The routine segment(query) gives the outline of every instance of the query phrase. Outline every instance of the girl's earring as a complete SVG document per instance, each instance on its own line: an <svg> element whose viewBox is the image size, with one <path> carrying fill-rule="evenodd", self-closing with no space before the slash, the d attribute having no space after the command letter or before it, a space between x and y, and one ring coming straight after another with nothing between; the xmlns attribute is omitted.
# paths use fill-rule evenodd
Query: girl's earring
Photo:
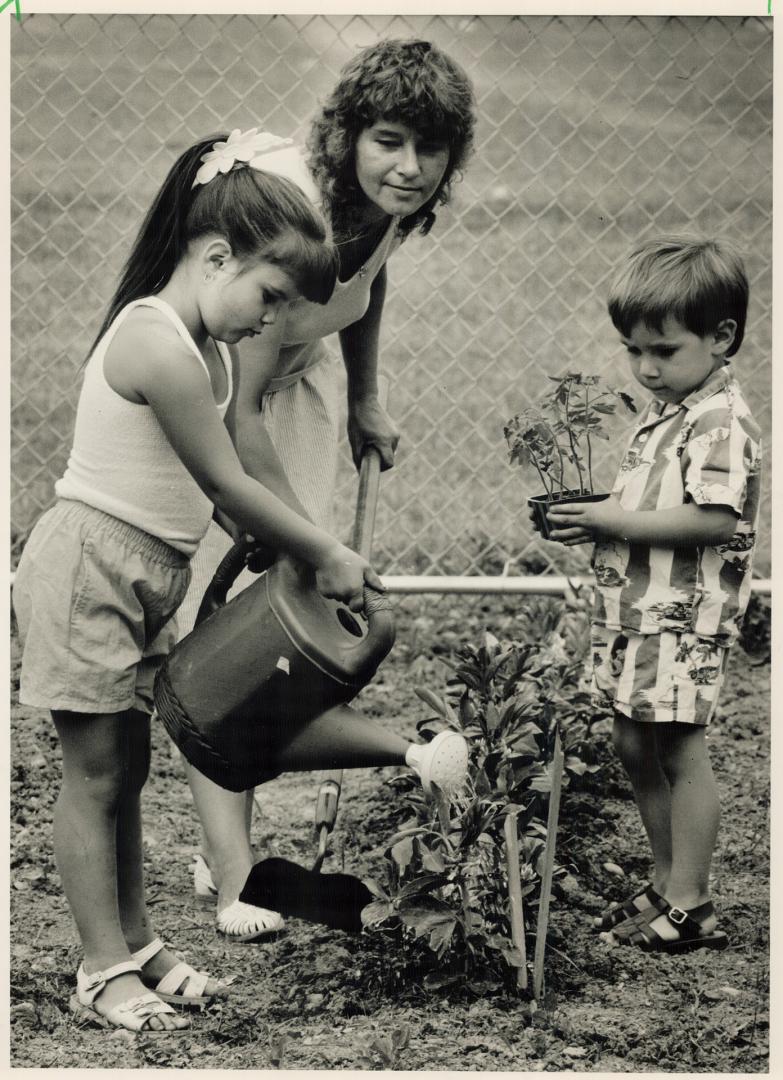
<svg viewBox="0 0 783 1080"><path fill-rule="evenodd" d="M210 282L214 279L215 275L214 274L209 272L205 272L204 277L204 281L206 282Z"/></svg>

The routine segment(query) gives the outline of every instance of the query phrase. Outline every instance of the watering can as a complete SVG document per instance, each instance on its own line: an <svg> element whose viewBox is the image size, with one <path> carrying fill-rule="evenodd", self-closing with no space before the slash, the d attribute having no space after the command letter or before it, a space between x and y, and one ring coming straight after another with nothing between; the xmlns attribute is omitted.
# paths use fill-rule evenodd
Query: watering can
<svg viewBox="0 0 783 1080"><path fill-rule="evenodd" d="M394 624L390 601L385 594L366 586L364 612L356 614L339 602L326 599L316 590L314 571L281 556L247 588L226 603L227 592L246 561L247 545L236 544L223 560L202 603L195 629L179 642L157 673L154 691L156 711L171 738L189 762L219 786L237 792L247 790L285 771L331 770L389 764L393 760L380 750L375 736L378 726L346 706L372 678L394 643ZM369 446L362 461L353 547L368 557L372 527L380 462L377 450Z"/></svg>

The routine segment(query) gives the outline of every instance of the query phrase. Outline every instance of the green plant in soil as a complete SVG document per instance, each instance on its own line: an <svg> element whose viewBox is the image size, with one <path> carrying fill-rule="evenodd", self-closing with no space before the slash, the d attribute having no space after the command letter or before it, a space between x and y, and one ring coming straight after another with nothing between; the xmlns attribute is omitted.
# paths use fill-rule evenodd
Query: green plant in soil
<svg viewBox="0 0 783 1080"><path fill-rule="evenodd" d="M631 414L637 411L633 400L629 395L601 382L601 376L571 372L561 376L548 376L554 386L537 403L511 418L503 428L508 445L510 462L536 471L546 494L553 500L569 494L594 494L593 463L593 439L598 438L609 440L604 428L606 418L615 414L618 402Z"/></svg>
<svg viewBox="0 0 783 1080"><path fill-rule="evenodd" d="M367 882L375 898L362 915L367 932L382 939L389 969L415 964L428 970L424 983L432 987L459 980L501 987L524 961L511 942L504 823L508 814L516 815L520 841L520 872L527 930L534 926L545 850L546 818L556 731L560 732L564 750L564 785L598 769L588 753L592 725L597 719L589 694L586 647L589 640L586 600L577 595L569 604L548 599L532 602L519 614L520 639L501 642L488 632L479 646L467 646L457 654L444 697L426 688L416 690L434 714L418 724L427 733L447 726L461 732L469 744L469 780L464 790L450 799L441 794L433 808L407 775L390 781L411 816L390 840L385 859L386 880Z"/></svg>

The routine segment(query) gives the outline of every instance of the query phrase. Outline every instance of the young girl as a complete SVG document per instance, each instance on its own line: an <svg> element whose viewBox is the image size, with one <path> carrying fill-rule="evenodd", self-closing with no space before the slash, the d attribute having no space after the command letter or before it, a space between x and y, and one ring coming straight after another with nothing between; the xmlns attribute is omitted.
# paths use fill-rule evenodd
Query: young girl
<svg viewBox="0 0 783 1080"><path fill-rule="evenodd" d="M235 402L238 446L245 464L287 503L319 524L329 527L339 429L338 362L325 344L325 337L338 332L347 376L348 435L357 466L367 445L378 447L384 469L392 466L399 434L377 398L378 344L386 291L386 261L414 229L427 234L435 220L434 208L449 201L452 185L470 154L474 121L472 84L457 63L427 40L385 40L359 52L346 66L311 128L310 164L321 202L328 214L339 252L339 277L330 301L323 308L303 300L289 304L270 334L242 343L242 359L250 362ZM283 927L280 914L241 903L237 899L255 858L250 841L251 792L238 795L220 788L191 768L187 771L203 830L202 849L194 868L196 895L217 903L217 930L236 940L253 940ZM191 627L202 595L230 541L213 525L194 561L193 582L180 619L182 634ZM299 179L303 170L288 162L286 173Z"/></svg>
<svg viewBox="0 0 783 1080"><path fill-rule="evenodd" d="M174 614L188 588L190 560L216 508L239 528L313 567L320 592L361 610L364 582L381 587L369 564L281 501L243 470L223 420L237 377L227 345L270 332L281 308L301 295L318 305L330 298L338 266L321 219L295 183L264 171L265 154L278 151L283 140L253 132L199 142L176 161L145 219L87 364L67 470L55 488L59 500L38 522L26 546L15 578L14 603L24 644L20 699L27 705L50 708L62 746L63 780L53 819L56 860L83 947L74 1006L105 1023L134 1030L171 1031L187 1026L170 1005L202 1004L226 990L218 981L180 961L153 935L144 901L140 799L149 766L151 694L153 674L176 638Z"/></svg>

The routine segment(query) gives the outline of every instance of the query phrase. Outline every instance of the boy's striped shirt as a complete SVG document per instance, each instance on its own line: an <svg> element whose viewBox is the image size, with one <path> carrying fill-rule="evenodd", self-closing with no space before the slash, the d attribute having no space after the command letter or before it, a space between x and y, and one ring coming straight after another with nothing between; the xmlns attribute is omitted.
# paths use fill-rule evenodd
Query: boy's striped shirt
<svg viewBox="0 0 783 1080"><path fill-rule="evenodd" d="M760 433L728 364L712 373L703 385L679 403L652 401L635 429L612 490L625 510L664 510L690 503L729 506L737 515L736 531L728 543L716 546L663 548L617 541L599 542L595 547L592 563L596 579L594 622L612 629L658 634L661 630L690 631L728 646L738 635L750 594L751 568L760 499Z"/></svg>

